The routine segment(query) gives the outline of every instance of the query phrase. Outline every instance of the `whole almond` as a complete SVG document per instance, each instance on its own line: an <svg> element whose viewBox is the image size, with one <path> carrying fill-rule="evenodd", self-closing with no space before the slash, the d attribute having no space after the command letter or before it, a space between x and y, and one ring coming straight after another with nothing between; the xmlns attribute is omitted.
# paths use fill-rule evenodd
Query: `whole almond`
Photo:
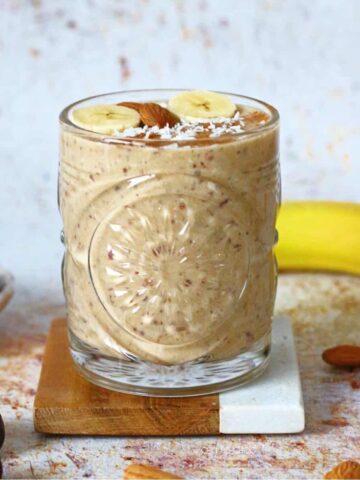
<svg viewBox="0 0 360 480"><path fill-rule="evenodd" d="M162 128L169 124L170 128L179 122L179 118L167 109L163 107L156 103L148 102L149 103L127 102L122 102L117 104L117 105L133 109L137 111L140 115L142 123L150 127L155 126Z"/></svg>
<svg viewBox="0 0 360 480"><path fill-rule="evenodd" d="M332 480L339 479L347 479L360 480L360 464L355 461L344 461L336 466L324 476L324 479Z"/></svg>
<svg viewBox="0 0 360 480"><path fill-rule="evenodd" d="M327 363L333 366L340 367L360 367L360 347L353 345L340 345L324 351L322 355L323 360Z"/></svg>
<svg viewBox="0 0 360 480"><path fill-rule="evenodd" d="M121 102L116 105L121 106L133 109L139 112L140 108L140 106L143 104L136 102Z"/></svg>
<svg viewBox="0 0 360 480"><path fill-rule="evenodd" d="M123 477L124 480L166 480L164 479L173 480L180 480L183 478L176 475L164 471L157 468L145 465L139 464L130 465L125 469Z"/></svg>
<svg viewBox="0 0 360 480"><path fill-rule="evenodd" d="M168 110L155 103L150 103L141 103L138 111L140 115L142 121L145 125L150 126L159 126L161 129L167 125L171 127L178 123L178 118Z"/></svg>

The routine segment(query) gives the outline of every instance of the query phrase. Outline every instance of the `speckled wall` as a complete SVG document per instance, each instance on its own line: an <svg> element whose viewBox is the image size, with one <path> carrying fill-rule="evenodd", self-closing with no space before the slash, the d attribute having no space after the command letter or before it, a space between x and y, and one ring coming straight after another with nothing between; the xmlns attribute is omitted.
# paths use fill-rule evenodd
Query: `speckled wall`
<svg viewBox="0 0 360 480"><path fill-rule="evenodd" d="M57 114L62 107L78 98L112 90L149 87L201 87L238 92L264 99L278 107L282 116L282 151L283 195L284 199L317 198L360 200L360 194L360 65L358 52L360 41L360 2L356 0L126 0L1 0L0 5L0 203L0 263L15 272L18 284L30 289L42 281L41 293L60 292L59 268L61 253L59 238L60 222L56 202L56 189L58 138Z"/></svg>

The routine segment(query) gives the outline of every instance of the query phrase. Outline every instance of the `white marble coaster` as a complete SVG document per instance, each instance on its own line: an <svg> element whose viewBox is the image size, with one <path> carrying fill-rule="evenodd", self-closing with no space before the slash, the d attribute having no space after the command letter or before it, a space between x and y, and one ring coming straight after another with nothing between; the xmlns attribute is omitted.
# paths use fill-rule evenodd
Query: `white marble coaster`
<svg viewBox="0 0 360 480"><path fill-rule="evenodd" d="M238 389L219 394L220 414L220 433L227 434L237 434L256 433L260 434L283 433L294 433L304 431L305 419L301 385L291 324L290 319L276 317L273 322L273 331L272 350L270 362L268 369L261 377L253 382Z"/></svg>

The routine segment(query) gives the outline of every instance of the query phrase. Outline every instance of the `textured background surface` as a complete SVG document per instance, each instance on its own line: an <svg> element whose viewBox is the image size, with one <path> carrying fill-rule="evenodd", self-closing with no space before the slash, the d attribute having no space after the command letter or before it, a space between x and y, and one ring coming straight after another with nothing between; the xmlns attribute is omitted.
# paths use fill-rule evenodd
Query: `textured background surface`
<svg viewBox="0 0 360 480"><path fill-rule="evenodd" d="M218 439L101 439L46 438L33 434L31 410L48 322L52 316L63 313L59 268L61 253L59 238L60 222L56 205L57 143L57 114L63 106L79 98L98 93L122 89L156 87L201 87L238 92L264 99L278 107L282 117L282 152L283 191L285 199L316 198L360 200L360 116L360 70L358 47L360 40L360 2L356 0L147 0L1 0L0 5L0 264L14 271L17 281L17 293L11 306L0 318L0 403L7 424L8 434L3 455L6 478L119 478L124 464L133 461L149 461L194 478L318 478L338 461L353 457L359 449L359 372L332 372L321 363L320 354L323 348L339 340L360 341L349 336L358 324L360 312L359 281L355 278L316 276L287 276L280 278L277 312L291 314L295 321L308 420L306 435L290 437L233 437Z"/></svg>
<svg viewBox="0 0 360 480"><path fill-rule="evenodd" d="M182 475L188 480L208 479L217 480L253 479L304 480L323 478L324 473L341 461L351 459L359 461L360 443L360 369L346 370L333 369L323 363L320 352L337 343L360 343L359 319L360 315L360 278L314 274L280 276L276 313L290 315L294 324L304 397L306 417L306 428L304 433L296 435L249 435L195 438L113 438L49 437L33 433L32 408L49 320L63 313L63 307L55 304L52 298L36 303L18 297L0 316L0 410L6 423L7 435L2 455L6 478L19 479L43 478L72 479L86 478L103 479L121 479L124 467L131 463L151 464Z"/></svg>
<svg viewBox="0 0 360 480"><path fill-rule="evenodd" d="M56 187L58 140L57 116L62 107L77 99L102 92L134 88L159 87L200 87L238 92L264 99L278 107L282 116L282 162L284 198L319 198L359 200L360 164L360 117L357 109L360 104L360 64L358 58L360 39L360 2L356 0L221 0L126 0L1 0L0 5L0 200L0 263L16 271L19 282L27 286L42 280L47 289L59 290L58 266L61 249L58 239L60 224L56 203Z"/></svg>

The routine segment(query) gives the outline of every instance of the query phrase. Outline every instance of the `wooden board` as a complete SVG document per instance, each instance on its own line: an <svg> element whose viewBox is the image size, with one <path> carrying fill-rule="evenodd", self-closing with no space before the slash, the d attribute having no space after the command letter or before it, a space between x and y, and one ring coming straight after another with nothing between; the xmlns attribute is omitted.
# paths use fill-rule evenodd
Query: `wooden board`
<svg viewBox="0 0 360 480"><path fill-rule="evenodd" d="M36 430L44 433L90 435L162 436L264 433L290 433L299 432L304 429L304 411L300 379L291 324L288 318L276 317L273 322L272 341L272 352L268 369L260 378L238 389L210 396L183 398L162 398L142 397L114 392L94 385L83 379L76 371L69 350L66 322L63 318L53 321L48 337L39 385L34 406L34 421Z"/></svg>
<svg viewBox="0 0 360 480"><path fill-rule="evenodd" d="M69 350L66 323L66 319L57 319L52 322L47 341L40 379L34 405L34 420L35 430L42 433L57 434L146 436L187 435L207 435L219 433L219 395L201 397L179 398L159 398L141 397L113 392L91 384L79 376L74 367Z"/></svg>

